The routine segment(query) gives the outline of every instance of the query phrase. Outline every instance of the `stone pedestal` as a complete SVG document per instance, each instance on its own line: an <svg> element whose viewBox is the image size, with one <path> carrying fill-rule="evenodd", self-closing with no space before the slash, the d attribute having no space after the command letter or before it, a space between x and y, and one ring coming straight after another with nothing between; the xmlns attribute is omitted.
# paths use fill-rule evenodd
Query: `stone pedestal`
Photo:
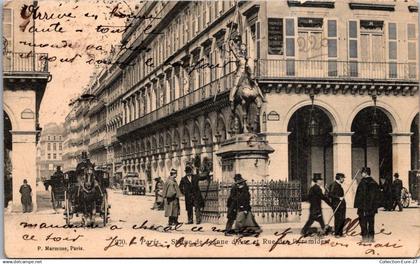
<svg viewBox="0 0 420 264"><path fill-rule="evenodd" d="M244 134L236 135L224 142L216 153L217 156L221 157L222 169L222 182L232 182L235 174L240 173L245 180L260 180L268 178L268 159L270 153L274 152L274 149L270 147L265 139L255 134L246 133Z"/></svg>

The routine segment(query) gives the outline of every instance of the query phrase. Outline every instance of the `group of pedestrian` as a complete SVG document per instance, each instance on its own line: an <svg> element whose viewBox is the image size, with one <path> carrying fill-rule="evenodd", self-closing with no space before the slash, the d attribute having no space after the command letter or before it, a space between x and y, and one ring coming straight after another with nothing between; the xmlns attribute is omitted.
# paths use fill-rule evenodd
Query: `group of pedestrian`
<svg viewBox="0 0 420 264"><path fill-rule="evenodd" d="M315 173L313 177L314 185L309 189L308 196L308 200L310 204L309 217L301 231L302 235L306 236L313 233L311 226L315 221L319 223L321 227L321 234L327 234L329 227L324 224L321 204L323 200L332 208L334 219L334 235L337 237L342 237L346 216L346 204L345 197L346 193L342 186L346 176L342 173L337 173L334 182L329 185L328 192L325 192L323 180L320 173ZM386 186L381 189L379 185L371 176L371 171L369 167L364 167L361 171L362 178L359 183L357 189L354 202L354 207L357 208L357 213L363 242L374 242L374 233L375 217L381 204L381 192L392 192L392 201L391 205L394 210L397 205L402 210L400 198L402 187L402 183L397 172L393 175L395 179L391 186Z"/></svg>
<svg viewBox="0 0 420 264"><path fill-rule="evenodd" d="M205 180L210 180L209 175L204 173L203 175L194 174L192 166L187 164L185 171L185 176L181 178L179 185L176 180L177 176L177 170L171 169L168 179L162 184L157 179L155 194L155 206L151 209L155 209L161 196L162 197L164 212L165 210L165 217L168 217L168 225L175 225L179 224L178 219L180 212L180 199L182 195L185 197L185 207L187 212L188 222L185 224L193 224L195 215L195 222L198 226L202 221L202 211L205 205L198 182ZM256 222L254 217L251 212L250 197L249 189L245 179L242 178L241 174L235 174L234 180L227 203L228 211L227 217L228 219L225 230L225 235L228 236L235 234L239 234L243 236L258 235L261 233L261 229ZM162 185L162 191L158 186Z"/></svg>
<svg viewBox="0 0 420 264"><path fill-rule="evenodd" d="M380 181L380 187L382 194L382 207L383 205L385 211L395 211L395 210L398 205L399 212L403 211L403 207L401 201L401 193L403 189L403 185L401 180L399 179L399 175L400 174L396 173L394 175L394 179L391 184L391 182L385 178L381 178Z"/></svg>
<svg viewBox="0 0 420 264"><path fill-rule="evenodd" d="M179 185L176 180L177 174L177 170L171 169L169 177L163 185L161 195L163 199L163 205L165 213L165 217L169 218L168 225L174 225L178 224L178 217L180 214L180 204L179 200L183 194L185 197L185 207L187 212L188 220L187 224L194 224L194 214L195 212L196 224L201 224L201 212L204 205L204 201L199 186L199 182L203 180L208 180L209 175L202 175L202 176L194 174L192 166L187 164L185 171L185 176L181 178Z"/></svg>

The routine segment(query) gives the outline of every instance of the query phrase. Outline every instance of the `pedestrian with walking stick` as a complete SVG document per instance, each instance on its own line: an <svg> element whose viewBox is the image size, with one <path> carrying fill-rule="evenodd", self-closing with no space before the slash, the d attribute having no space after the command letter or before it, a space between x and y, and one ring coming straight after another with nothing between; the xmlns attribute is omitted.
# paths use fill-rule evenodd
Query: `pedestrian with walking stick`
<svg viewBox="0 0 420 264"><path fill-rule="evenodd" d="M324 183L320 173L314 173L313 178L313 182L315 183L309 190L308 196L308 200L310 204L310 212L309 217L307 221L301 231L301 234L305 236L309 235L309 229L315 221L319 223L321 227L322 231L321 233L325 233L326 229L325 228L325 224L323 218L321 203L322 200L326 202L327 204L331 206L331 203L325 195L323 191L324 186L323 185Z"/></svg>
<svg viewBox="0 0 420 264"><path fill-rule="evenodd" d="M346 215L346 203L344 195L344 190L342 186L346 176L342 173L337 173L335 177L335 181L329 185L329 191L328 195L331 200L332 207L334 211L334 235L337 237L343 237L343 231Z"/></svg>

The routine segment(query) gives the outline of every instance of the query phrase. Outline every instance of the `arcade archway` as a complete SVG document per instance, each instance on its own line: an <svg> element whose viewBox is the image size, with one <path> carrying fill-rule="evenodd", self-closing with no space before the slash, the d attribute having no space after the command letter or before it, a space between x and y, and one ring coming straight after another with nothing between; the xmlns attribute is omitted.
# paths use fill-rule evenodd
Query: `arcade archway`
<svg viewBox="0 0 420 264"><path fill-rule="evenodd" d="M311 185L311 180L314 173L321 173L324 178L325 183L328 184L333 181L333 154L332 137L331 132L333 131L331 121L325 112L320 108L316 106L304 106L294 113L288 123L289 139L288 149L289 161L289 180L293 180L300 181L301 187L302 199L306 200L308 191Z"/></svg>
<svg viewBox="0 0 420 264"><path fill-rule="evenodd" d="M372 176L375 180L379 182L379 178L383 178L391 181L392 179L393 166L392 157L392 125L387 115L380 108L368 107L361 110L355 117L352 123L351 130L354 133L352 137L352 174L354 175L359 168L364 167L370 167Z"/></svg>

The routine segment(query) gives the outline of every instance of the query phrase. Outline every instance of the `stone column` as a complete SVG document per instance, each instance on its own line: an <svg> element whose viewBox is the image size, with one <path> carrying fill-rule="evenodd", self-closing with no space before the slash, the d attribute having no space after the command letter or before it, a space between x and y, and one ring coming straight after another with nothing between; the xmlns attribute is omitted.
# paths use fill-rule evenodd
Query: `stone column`
<svg viewBox="0 0 420 264"><path fill-rule="evenodd" d="M336 173L344 173L346 178L343 184L343 188L345 192L352 184L352 186L348 193L345 197L347 207L353 207L354 197L357 186L357 183L352 183L354 175L352 175L352 140L351 136L355 133L353 132L336 132L332 133L333 139L333 176L335 180Z"/></svg>
<svg viewBox="0 0 420 264"><path fill-rule="evenodd" d="M134 100L134 112L133 116L134 118L132 119L136 120L139 116L139 98L137 93L135 93L133 98Z"/></svg>
<svg viewBox="0 0 420 264"><path fill-rule="evenodd" d="M32 189L32 197L33 211L37 211L36 189L37 191L36 180L36 131L11 131L12 135L12 149L11 156L13 167L12 173L13 195L13 201L12 210L20 212L22 211L21 199L21 195L19 191L24 179L27 179L28 183Z"/></svg>
<svg viewBox="0 0 420 264"><path fill-rule="evenodd" d="M289 169L288 158L288 137L290 132L269 132L265 134L269 145L274 149L273 153L269 155L269 163L268 167L269 179L276 180L284 180L282 181L288 180Z"/></svg>
<svg viewBox="0 0 420 264"><path fill-rule="evenodd" d="M126 101L123 101L123 124L124 126L127 122L127 105Z"/></svg>
<svg viewBox="0 0 420 264"><path fill-rule="evenodd" d="M392 156L393 164L393 171L394 173L398 172L400 176L400 180L402 180L404 187L408 188L409 184L408 178L409 180L408 174L411 168L411 138L412 132L402 132L398 133L393 133L389 134L393 137L392 144L392 150L393 158Z"/></svg>
<svg viewBox="0 0 420 264"><path fill-rule="evenodd" d="M217 180L221 181L222 179L222 170L221 161L221 157L217 156L216 154L217 152L220 148L220 142L219 144L218 142L213 145L213 180Z"/></svg>

